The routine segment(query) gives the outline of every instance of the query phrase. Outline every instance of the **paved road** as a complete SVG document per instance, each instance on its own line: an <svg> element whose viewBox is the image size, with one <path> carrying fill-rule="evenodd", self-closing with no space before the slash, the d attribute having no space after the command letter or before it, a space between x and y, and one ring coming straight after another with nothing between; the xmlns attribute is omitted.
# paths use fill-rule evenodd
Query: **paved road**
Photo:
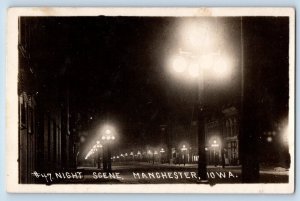
<svg viewBox="0 0 300 201"><path fill-rule="evenodd" d="M186 166L180 165L141 163L134 162L136 163L126 163L113 164L113 170L110 174L102 172L104 171L91 167L79 167L78 170L83 172L83 179L79 180L70 180L67 182L76 183L111 183L120 184L124 183L133 184L147 184L170 183L199 183L199 179L197 176L197 164L187 164ZM241 183L241 171L240 167L233 166L224 168L220 167L208 166L208 179L210 184L225 183ZM284 183L288 182L288 171L281 170L277 171L271 168L267 169L262 169L260 172L260 183Z"/></svg>

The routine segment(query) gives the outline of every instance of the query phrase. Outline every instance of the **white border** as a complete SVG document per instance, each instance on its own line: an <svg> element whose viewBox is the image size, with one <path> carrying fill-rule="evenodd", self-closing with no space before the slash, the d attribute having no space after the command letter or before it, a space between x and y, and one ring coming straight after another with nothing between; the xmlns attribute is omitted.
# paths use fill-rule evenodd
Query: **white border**
<svg viewBox="0 0 300 201"><path fill-rule="evenodd" d="M72 8L62 7L58 8L42 7L36 7L32 8L9 8L8 13L7 46L6 71L6 164L6 170L7 192L69 193L279 193L277 194L294 193L294 173L295 163L294 159L295 107L294 103L295 97L295 12L294 8L194 8L96 8ZM286 16L290 18L289 71L289 93L290 97L289 104L289 124L288 128L289 140L289 146L291 157L291 167L289 171L289 183L285 184L217 184L213 186L192 184L105 184L98 185L80 184L53 185L49 186L37 184L18 184L18 164L17 160L18 156L18 97L17 93L18 51L18 16L96 16L98 15L115 16L200 16Z"/></svg>

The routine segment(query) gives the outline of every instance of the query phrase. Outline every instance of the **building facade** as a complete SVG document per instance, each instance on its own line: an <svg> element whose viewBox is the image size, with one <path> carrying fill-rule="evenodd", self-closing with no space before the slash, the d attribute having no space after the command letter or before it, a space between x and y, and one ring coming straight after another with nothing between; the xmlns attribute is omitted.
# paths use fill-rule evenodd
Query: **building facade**
<svg viewBox="0 0 300 201"><path fill-rule="evenodd" d="M227 107L221 111L205 120L206 151L207 165L213 165L218 166L220 165L225 166L238 165L240 164L239 155L239 114L237 108L233 106ZM189 128L179 124L169 126L173 128L169 130L169 135L171 135L171 150L170 161L174 163L197 163L198 159L198 128L197 121L193 120Z"/></svg>
<svg viewBox="0 0 300 201"><path fill-rule="evenodd" d="M52 84L46 85L44 81L45 77L38 77L36 72L43 68L35 65L33 59L34 55L30 45L35 41L31 36L34 31L34 26L29 26L31 22L20 19L19 24L20 29L19 36L19 45L18 94L18 113L19 111L18 134L19 156L18 160L19 164L19 183L38 183L31 174L35 171L44 172L73 167L74 155L74 138L69 127L69 106L67 86L60 86L60 79L65 79L63 74L54 78ZM44 75L49 74L45 71Z"/></svg>

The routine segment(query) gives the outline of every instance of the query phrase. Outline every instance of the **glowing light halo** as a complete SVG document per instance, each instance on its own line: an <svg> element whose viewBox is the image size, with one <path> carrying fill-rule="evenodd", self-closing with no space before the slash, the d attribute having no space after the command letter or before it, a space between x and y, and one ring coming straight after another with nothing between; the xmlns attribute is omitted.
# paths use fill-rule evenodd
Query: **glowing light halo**
<svg viewBox="0 0 300 201"><path fill-rule="evenodd" d="M177 55L173 57L172 60L172 67L174 71L174 72L179 73L181 73L185 71L188 65L186 58L184 58L184 57L180 55Z"/></svg>
<svg viewBox="0 0 300 201"><path fill-rule="evenodd" d="M105 132L105 134L109 134L107 135L111 134L111 130L110 129L106 129Z"/></svg>
<svg viewBox="0 0 300 201"><path fill-rule="evenodd" d="M188 66L188 73L191 78L197 78L199 75L199 69L200 71L199 67L199 63L195 61L191 61Z"/></svg>
<svg viewBox="0 0 300 201"><path fill-rule="evenodd" d="M202 20L198 18L193 18L193 19L181 21L178 25L179 40L180 46L184 47L184 48L197 53L201 53L214 51L217 47L221 37L223 37L221 33L219 32L221 24L216 24L215 20L204 19Z"/></svg>
<svg viewBox="0 0 300 201"><path fill-rule="evenodd" d="M232 63L233 63L228 56L226 56L222 55L224 56L220 56L214 60L213 69L214 77L222 79L230 77L230 76L232 69Z"/></svg>

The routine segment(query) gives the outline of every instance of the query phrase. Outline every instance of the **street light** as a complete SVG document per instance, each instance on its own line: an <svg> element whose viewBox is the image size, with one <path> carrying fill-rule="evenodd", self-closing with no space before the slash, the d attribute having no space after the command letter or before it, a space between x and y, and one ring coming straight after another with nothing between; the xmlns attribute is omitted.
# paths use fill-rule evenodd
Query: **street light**
<svg viewBox="0 0 300 201"><path fill-rule="evenodd" d="M215 166L217 166L216 153L216 148L218 148L220 146L217 142L217 140L213 140L213 144L212 142L211 146L213 149L213 153Z"/></svg>
<svg viewBox="0 0 300 201"><path fill-rule="evenodd" d="M186 155L185 157L187 149L186 145L183 145L181 149L181 150L183 154L183 161L185 167L186 159Z"/></svg>
<svg viewBox="0 0 300 201"><path fill-rule="evenodd" d="M179 50L179 55L173 56L172 67L173 71L178 75L180 74L184 77L188 77L188 80L195 80L198 82L197 87L198 85L197 96L198 100L197 102L198 106L196 107L198 111L198 167L198 174L201 182L207 182L207 169L205 147L205 133L204 110L204 101L205 93L204 86L207 78L222 78L222 80L227 77L228 77L231 71L231 61L228 57L223 55L219 52L214 52L206 54L201 53L197 52L196 53Z"/></svg>
<svg viewBox="0 0 300 201"><path fill-rule="evenodd" d="M151 163L151 158L154 157L154 156L151 150L150 149L147 151L148 157L148 162Z"/></svg>
<svg viewBox="0 0 300 201"><path fill-rule="evenodd" d="M164 148L161 148L160 151L161 163L165 162L164 161L164 159L163 155L165 152Z"/></svg>
<svg viewBox="0 0 300 201"><path fill-rule="evenodd" d="M96 145L93 146L96 146L97 156L97 164L99 170L101 167L100 153L100 149L104 146L101 144L100 143L99 139L97 142L96 140Z"/></svg>
<svg viewBox="0 0 300 201"><path fill-rule="evenodd" d="M106 146L106 153L103 152L104 155L103 160L103 167L104 171L106 171L111 172L112 168L111 152L110 147L111 143L115 140L115 133L109 128L105 128L101 138Z"/></svg>
<svg viewBox="0 0 300 201"><path fill-rule="evenodd" d="M159 154L158 153L155 149L153 152L153 165L155 162L155 155Z"/></svg>

